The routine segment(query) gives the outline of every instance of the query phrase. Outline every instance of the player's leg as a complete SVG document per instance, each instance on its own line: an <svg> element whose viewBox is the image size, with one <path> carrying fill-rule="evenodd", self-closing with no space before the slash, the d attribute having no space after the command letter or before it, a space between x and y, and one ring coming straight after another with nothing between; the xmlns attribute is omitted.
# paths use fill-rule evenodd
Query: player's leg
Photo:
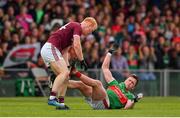
<svg viewBox="0 0 180 118"><path fill-rule="evenodd" d="M65 79L64 84L60 87L58 95L58 101L63 104L64 102L64 97L66 93L68 84L68 81L69 79ZM62 55L65 62L66 62L67 68L69 66L68 55L68 53L69 47L67 48L62 51L63 55ZM67 77L69 78L69 76Z"/></svg>
<svg viewBox="0 0 180 118"><path fill-rule="evenodd" d="M63 55L63 57L68 67L68 69L72 69L70 68L69 59L74 59L76 57L75 52L74 54L71 47L69 47L67 48L62 51ZM62 87L60 88L58 98L58 102L60 103L64 103L64 99L65 101L64 97L66 93L68 84L69 84L69 79L67 79L64 83ZM56 109L69 109L69 107L65 105L65 107L64 108L60 107L56 107Z"/></svg>
<svg viewBox="0 0 180 118"><path fill-rule="evenodd" d="M65 94L67 89L67 85L66 87L64 83L63 85L60 89L58 96L58 100L57 101L62 104L64 104L64 107L58 107L57 105L56 109L69 109L69 107L63 103L65 102L63 94L64 96ZM49 69L50 71L50 81L49 86L52 91L52 88L54 81L56 77L56 75L51 71L53 70ZM66 90L64 90L65 87ZM64 91L64 95L63 93Z"/></svg>
<svg viewBox="0 0 180 118"><path fill-rule="evenodd" d="M66 63L63 58L61 54L58 49L57 49L52 45L49 43L44 43L46 44L42 47L41 51L41 55L46 65L51 67L52 71L57 75L55 80L54 81L52 88L52 89L48 103L49 105L60 106L65 106L61 104L56 101L56 94L57 94L59 90L67 79L68 79L69 73L69 71L67 67Z"/></svg>
<svg viewBox="0 0 180 118"><path fill-rule="evenodd" d="M75 76L76 74L76 78L77 77L85 84L92 87L92 91L91 96L89 96L85 97L86 102L94 109L104 109L109 107L109 101L108 96L105 89L104 88L101 82L102 81L96 80L95 80L89 77L78 72L76 72Z"/></svg>
<svg viewBox="0 0 180 118"><path fill-rule="evenodd" d="M93 79L85 75L80 73L81 72L75 72L76 74L75 73L76 77L77 77L85 84L92 87L92 99L95 100L103 100L106 96L106 92L101 82L101 81Z"/></svg>
<svg viewBox="0 0 180 118"><path fill-rule="evenodd" d="M52 62L51 61L50 66L53 72L57 75L54 81L51 92L50 97L49 99L52 100L56 98L56 94L57 95L59 90L61 90L61 91L59 91L63 93L59 93L62 94L60 95L64 97L65 96L65 92L62 91L66 91L67 90L63 90L63 88L67 88L66 86L68 85L66 84L68 80L67 80L69 75L69 71L67 67L66 63L62 57L61 59L60 59L57 61ZM64 103L61 102L61 106L60 107L63 105L64 107ZM58 106L60 105L56 105L54 106Z"/></svg>
<svg viewBox="0 0 180 118"><path fill-rule="evenodd" d="M92 95L92 87L89 86L85 84L81 81L69 80L68 87L70 89L78 89L83 95L83 96L87 97L91 97Z"/></svg>

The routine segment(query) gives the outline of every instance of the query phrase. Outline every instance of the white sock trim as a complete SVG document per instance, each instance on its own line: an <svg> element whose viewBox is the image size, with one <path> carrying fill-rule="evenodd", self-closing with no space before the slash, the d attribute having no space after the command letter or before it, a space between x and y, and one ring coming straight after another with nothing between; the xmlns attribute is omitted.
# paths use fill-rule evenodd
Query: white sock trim
<svg viewBox="0 0 180 118"><path fill-rule="evenodd" d="M56 98L56 96L50 96L49 99L51 100Z"/></svg>
<svg viewBox="0 0 180 118"><path fill-rule="evenodd" d="M65 106L65 103L59 103L63 106Z"/></svg>

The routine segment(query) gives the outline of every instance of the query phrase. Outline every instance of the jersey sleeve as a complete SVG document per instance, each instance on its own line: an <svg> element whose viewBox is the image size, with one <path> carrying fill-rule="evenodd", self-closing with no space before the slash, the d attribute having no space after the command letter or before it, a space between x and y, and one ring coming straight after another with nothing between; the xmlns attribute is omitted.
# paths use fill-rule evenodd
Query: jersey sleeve
<svg viewBox="0 0 180 118"><path fill-rule="evenodd" d="M133 100L135 99L135 97L133 93L129 92L126 94L126 95L128 99Z"/></svg>
<svg viewBox="0 0 180 118"><path fill-rule="evenodd" d="M110 86L117 85L117 87L119 83L115 80L111 81L109 84L108 82L108 86Z"/></svg>
<svg viewBox="0 0 180 118"><path fill-rule="evenodd" d="M81 28L82 27L78 24L72 24L74 25L73 30L73 35L77 35L80 36L82 31Z"/></svg>

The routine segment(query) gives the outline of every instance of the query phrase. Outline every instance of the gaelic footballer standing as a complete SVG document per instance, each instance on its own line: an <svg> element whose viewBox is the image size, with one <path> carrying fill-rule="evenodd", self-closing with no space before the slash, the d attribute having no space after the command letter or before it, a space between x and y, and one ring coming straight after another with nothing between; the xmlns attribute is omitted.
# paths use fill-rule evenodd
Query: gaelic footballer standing
<svg viewBox="0 0 180 118"><path fill-rule="evenodd" d="M64 97L66 93L68 82L69 76L69 72L68 68L69 64L68 59L68 51L70 47L73 47L77 56L77 57L80 62L82 67L86 70L87 68L87 64L85 63L82 51L80 36L82 35L86 35L92 32L96 29L97 29L97 23L95 19L91 17L86 17L81 23L75 22L70 22L63 26L59 29L50 35L49 39L48 40L44 45L41 50L41 55L46 65L51 68L51 70L55 73L56 77L53 84L49 99L48 100L48 104L54 106L58 107L60 109L69 109L64 103ZM58 93L61 97L58 102L56 97L57 95Z"/></svg>

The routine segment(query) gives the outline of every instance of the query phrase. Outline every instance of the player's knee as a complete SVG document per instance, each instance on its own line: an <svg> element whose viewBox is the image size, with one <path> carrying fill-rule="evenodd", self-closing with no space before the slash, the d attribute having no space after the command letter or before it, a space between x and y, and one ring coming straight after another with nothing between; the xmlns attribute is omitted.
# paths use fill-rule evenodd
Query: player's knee
<svg viewBox="0 0 180 118"><path fill-rule="evenodd" d="M64 79L67 80L69 79L69 72L70 74L69 70L63 70L62 72L57 75L62 77L62 75Z"/></svg>
<svg viewBox="0 0 180 118"><path fill-rule="evenodd" d="M86 94L86 96L91 96L92 94L92 88L84 84L84 83L80 81L79 80L78 85L79 90L84 91L82 92Z"/></svg>
<svg viewBox="0 0 180 118"><path fill-rule="evenodd" d="M84 88L85 93L86 91L86 96L92 96L92 89L88 88Z"/></svg>
<svg viewBox="0 0 180 118"><path fill-rule="evenodd" d="M97 88L98 87L102 86L102 82L99 80L95 80L96 84Z"/></svg>
<svg viewBox="0 0 180 118"><path fill-rule="evenodd" d="M76 84L77 88L82 89L84 88L84 83L80 81L76 81L78 82Z"/></svg>
<svg viewBox="0 0 180 118"><path fill-rule="evenodd" d="M68 81L70 72L69 70L66 70L62 73L64 73L64 76Z"/></svg>
<svg viewBox="0 0 180 118"><path fill-rule="evenodd" d="M81 81L76 82L78 83L77 86L78 84L78 88L83 89L84 89L88 86L86 85Z"/></svg>

